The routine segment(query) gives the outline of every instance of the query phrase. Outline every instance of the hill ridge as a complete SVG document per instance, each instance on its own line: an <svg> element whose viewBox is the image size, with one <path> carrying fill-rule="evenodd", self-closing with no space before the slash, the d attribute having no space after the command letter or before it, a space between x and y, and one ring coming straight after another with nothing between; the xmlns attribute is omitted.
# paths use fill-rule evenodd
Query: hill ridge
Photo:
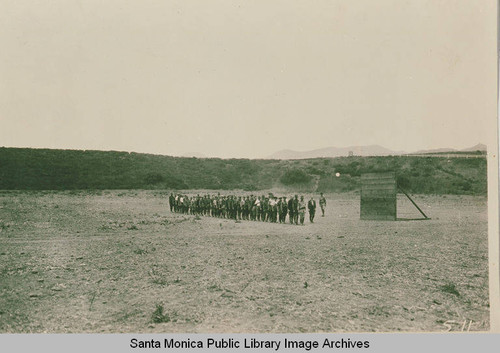
<svg viewBox="0 0 500 353"><path fill-rule="evenodd" d="M293 160L193 158L166 156L131 152L16 148L1 147L0 152L0 190L55 190L100 189L237 189L250 191L277 188L315 192L339 192L359 190L361 173L392 170L397 172L399 182L408 192L426 194L486 194L486 158L447 158L438 156L434 158L411 156L393 156L320 158Z"/></svg>

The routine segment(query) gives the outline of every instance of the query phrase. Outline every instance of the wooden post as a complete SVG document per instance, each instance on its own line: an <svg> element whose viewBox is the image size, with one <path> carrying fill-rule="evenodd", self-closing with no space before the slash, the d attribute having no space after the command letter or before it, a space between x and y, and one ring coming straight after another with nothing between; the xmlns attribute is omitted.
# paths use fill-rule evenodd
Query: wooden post
<svg viewBox="0 0 500 353"><path fill-rule="evenodd" d="M398 190L399 190L406 196L425 218L426 219L430 219L426 215L412 199L402 188L398 186Z"/></svg>

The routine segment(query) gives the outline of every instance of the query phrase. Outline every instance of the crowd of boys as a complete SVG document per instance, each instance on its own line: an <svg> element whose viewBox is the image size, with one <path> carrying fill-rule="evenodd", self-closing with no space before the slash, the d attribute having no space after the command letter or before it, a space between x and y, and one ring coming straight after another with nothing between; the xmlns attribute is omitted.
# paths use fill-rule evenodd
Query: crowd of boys
<svg viewBox="0 0 500 353"><path fill-rule="evenodd" d="M209 195L211 194L191 196L171 193L169 197L170 212L222 218L238 220L244 220L259 221L277 223L286 223L287 215L290 224L304 224L306 209L308 210L310 223L313 223L316 210L316 201L312 198L306 203L303 196L296 195L287 199L287 197L277 197L271 194L259 196L252 195L246 196L224 195L219 194L215 195ZM321 192L319 203L322 212L322 216L324 216L326 200Z"/></svg>

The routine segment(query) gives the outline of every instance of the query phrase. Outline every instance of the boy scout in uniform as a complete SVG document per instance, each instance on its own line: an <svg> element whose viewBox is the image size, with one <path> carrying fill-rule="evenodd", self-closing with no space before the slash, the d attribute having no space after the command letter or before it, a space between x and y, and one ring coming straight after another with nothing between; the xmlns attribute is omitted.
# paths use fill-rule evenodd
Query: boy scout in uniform
<svg viewBox="0 0 500 353"><path fill-rule="evenodd" d="M300 224L303 225L304 223L305 214L306 210L306 204L304 200L304 196L300 196L300 201L298 201L298 212L300 219Z"/></svg>
<svg viewBox="0 0 500 353"><path fill-rule="evenodd" d="M172 192L169 197L169 202L170 212L173 212L175 202L175 198Z"/></svg>
<svg viewBox="0 0 500 353"><path fill-rule="evenodd" d="M315 215L316 205L316 203L312 196L308 203L309 218L311 223L313 223Z"/></svg>
<svg viewBox="0 0 500 353"><path fill-rule="evenodd" d="M295 195L292 203L293 211L294 216L293 219L295 225L298 225L299 219L299 202L298 195ZM305 205L304 206L305 208Z"/></svg>
<svg viewBox="0 0 500 353"><path fill-rule="evenodd" d="M324 217L326 205L326 200L324 196L323 197L323 193L320 193L320 198L319 203L322 213L322 217Z"/></svg>
<svg viewBox="0 0 500 353"><path fill-rule="evenodd" d="M289 199L288 203L288 207L289 219L290 224L293 224L294 220L294 208L293 203L294 205L294 200L293 196Z"/></svg>

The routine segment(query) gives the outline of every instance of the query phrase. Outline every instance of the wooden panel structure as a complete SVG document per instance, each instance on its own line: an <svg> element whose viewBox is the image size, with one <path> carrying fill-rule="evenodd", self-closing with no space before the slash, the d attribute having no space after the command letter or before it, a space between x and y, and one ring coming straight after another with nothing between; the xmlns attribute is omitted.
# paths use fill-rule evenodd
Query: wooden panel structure
<svg viewBox="0 0 500 353"><path fill-rule="evenodd" d="M395 173L393 172L388 172L384 173L367 173L361 175L361 191L360 214L360 218L363 220L396 220L397 214L397 187Z"/></svg>

